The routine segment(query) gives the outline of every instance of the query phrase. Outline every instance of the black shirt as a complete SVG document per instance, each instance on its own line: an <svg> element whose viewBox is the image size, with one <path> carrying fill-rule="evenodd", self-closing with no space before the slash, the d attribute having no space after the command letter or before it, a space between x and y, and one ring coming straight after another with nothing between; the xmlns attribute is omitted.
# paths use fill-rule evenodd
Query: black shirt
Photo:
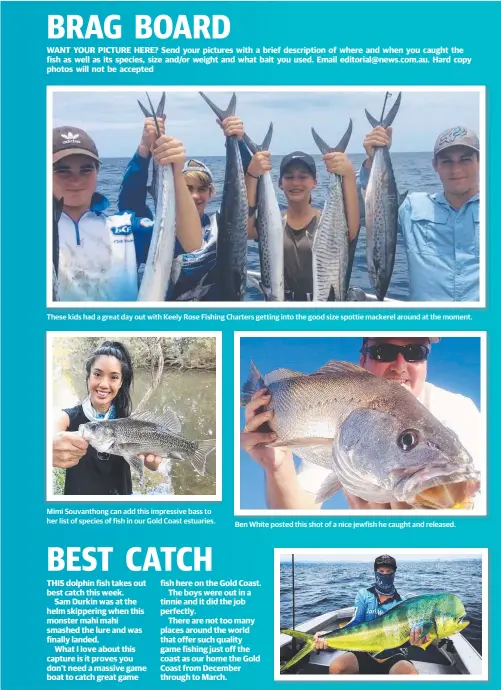
<svg viewBox="0 0 501 690"><path fill-rule="evenodd" d="M319 218L315 215L306 226L299 230L292 229L285 220L284 233L284 282L286 294L286 299L296 301L308 301L312 299L313 287L312 245Z"/></svg>
<svg viewBox="0 0 501 690"><path fill-rule="evenodd" d="M96 449L89 445L87 451L76 466L66 469L64 495L130 495L132 491L132 484L130 468L127 462L121 456L106 454L100 454L103 459L98 456ZM80 404L72 408L63 410L68 414L70 421L67 431L77 431L79 426L88 422Z"/></svg>

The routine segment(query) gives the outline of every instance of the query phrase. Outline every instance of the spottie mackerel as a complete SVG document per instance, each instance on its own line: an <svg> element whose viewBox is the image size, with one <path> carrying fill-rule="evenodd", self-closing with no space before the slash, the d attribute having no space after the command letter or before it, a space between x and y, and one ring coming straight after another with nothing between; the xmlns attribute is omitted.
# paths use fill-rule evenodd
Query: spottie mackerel
<svg viewBox="0 0 501 690"><path fill-rule="evenodd" d="M342 628L322 638L327 644L329 648L350 651L367 652L380 659L390 658L395 651L410 640L410 634L413 629L422 628L422 637L429 635L430 640L421 647L425 649L436 639L446 638L463 630L470 622L463 620L466 613L464 605L460 598L450 592L413 597L402 602L383 615L368 622ZM288 669L314 650L315 644L313 635L290 629L282 629L282 633L304 641L305 645L294 657L281 667L281 671ZM392 654L385 654L385 650L392 650Z"/></svg>

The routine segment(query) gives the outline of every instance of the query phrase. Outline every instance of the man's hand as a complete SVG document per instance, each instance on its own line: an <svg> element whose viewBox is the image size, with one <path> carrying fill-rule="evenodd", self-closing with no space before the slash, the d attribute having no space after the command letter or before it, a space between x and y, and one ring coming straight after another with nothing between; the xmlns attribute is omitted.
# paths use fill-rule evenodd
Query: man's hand
<svg viewBox="0 0 501 690"><path fill-rule="evenodd" d="M320 631L314 634L315 648L317 650L323 650L328 649L328 647L327 642L322 638L318 636L325 635L325 631Z"/></svg>
<svg viewBox="0 0 501 690"><path fill-rule="evenodd" d="M415 627L410 632L410 641L409 639L410 644L414 646L421 647L429 642L431 638L429 634L423 637L422 638L423 631L423 627Z"/></svg>
<svg viewBox="0 0 501 690"><path fill-rule="evenodd" d="M331 152L324 155L323 158L328 172L340 175L342 177L348 177L350 176L355 177L355 171L351 162L347 155L341 152Z"/></svg>
<svg viewBox="0 0 501 690"><path fill-rule="evenodd" d="M271 171L272 167L271 162L271 155L269 151L260 151L254 154L248 166L247 171L250 175L255 177L259 177L267 172Z"/></svg>
<svg viewBox="0 0 501 690"><path fill-rule="evenodd" d="M221 121L218 119L217 121L223 130L224 134L228 137L232 136L236 136L238 140L242 140L244 132L244 126L242 120L236 116L230 116Z"/></svg>
<svg viewBox="0 0 501 690"><path fill-rule="evenodd" d="M245 426L241 434L241 447L266 470L277 470L290 452L285 448L270 448L266 447L266 443L273 443L277 438L277 434L273 432L260 432L259 429L263 424L267 423L273 418L273 411L259 412L260 408L267 405L271 401L271 396L267 393L267 389L262 389L255 392L250 401L245 408Z"/></svg>
<svg viewBox="0 0 501 690"><path fill-rule="evenodd" d="M382 126L378 126L367 134L364 140L363 145L371 164L375 154L375 148L385 146L389 148L391 147L392 139L392 127L385 128Z"/></svg>
<svg viewBox="0 0 501 690"><path fill-rule="evenodd" d="M77 432L62 431L57 433L54 437L53 442L53 466L65 469L71 468L78 464L80 459L86 453L89 443Z"/></svg>
<svg viewBox="0 0 501 690"><path fill-rule="evenodd" d="M149 117L144 120L143 134L138 148L138 152L141 157L147 158L151 152L158 137L157 129L155 123L154 117ZM160 131L160 135L165 135L165 116L159 116L157 120Z"/></svg>
<svg viewBox="0 0 501 690"><path fill-rule="evenodd" d="M153 153L155 159L159 165L163 165L172 164L175 173L181 173L185 162L186 152L182 142L167 135L164 135L156 140L155 146Z"/></svg>
<svg viewBox="0 0 501 690"><path fill-rule="evenodd" d="M157 471L162 461L162 457L158 455L154 454L141 454L137 456L144 464L149 470L153 471Z"/></svg>

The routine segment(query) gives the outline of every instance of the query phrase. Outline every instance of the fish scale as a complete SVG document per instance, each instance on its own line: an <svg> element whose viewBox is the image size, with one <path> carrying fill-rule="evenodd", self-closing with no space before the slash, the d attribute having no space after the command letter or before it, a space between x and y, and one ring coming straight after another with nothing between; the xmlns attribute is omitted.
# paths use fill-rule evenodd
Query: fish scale
<svg viewBox="0 0 501 690"><path fill-rule="evenodd" d="M470 499L479 488L479 474L474 467L472 459L454 432L443 425L425 408L409 390L395 382L376 376L351 363L331 361L316 372L308 375L285 369L278 369L263 377L252 362L248 381L243 385L241 401L245 405L257 390L267 387L271 400L265 410L274 411L269 426L279 437L270 447L290 447L296 455L329 471L316 496L316 502L322 502L342 488L364 500L385 503L396 500L427 508L471 507ZM410 432L412 441L410 448L401 439Z"/></svg>

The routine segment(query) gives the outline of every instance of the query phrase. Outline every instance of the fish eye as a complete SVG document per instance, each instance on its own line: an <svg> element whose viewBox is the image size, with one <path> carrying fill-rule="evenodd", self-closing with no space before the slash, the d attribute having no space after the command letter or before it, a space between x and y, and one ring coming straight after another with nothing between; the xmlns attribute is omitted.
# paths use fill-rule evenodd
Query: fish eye
<svg viewBox="0 0 501 690"><path fill-rule="evenodd" d="M416 430L412 429L408 429L401 433L397 440L398 445L403 451L407 451L411 450L417 446L419 442L419 434Z"/></svg>

